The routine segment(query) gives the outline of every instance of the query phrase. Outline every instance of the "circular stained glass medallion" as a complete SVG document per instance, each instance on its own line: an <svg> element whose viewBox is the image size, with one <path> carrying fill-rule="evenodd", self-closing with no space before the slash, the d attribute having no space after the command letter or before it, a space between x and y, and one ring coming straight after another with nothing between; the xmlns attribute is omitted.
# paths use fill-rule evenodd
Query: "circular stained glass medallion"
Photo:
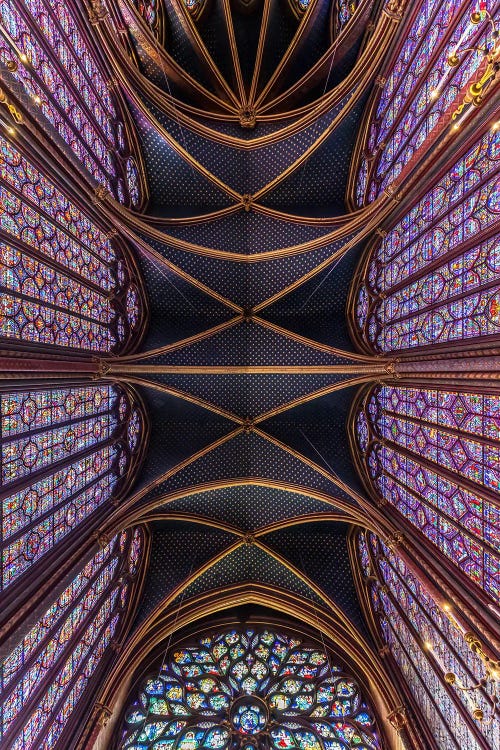
<svg viewBox="0 0 500 750"><path fill-rule="evenodd" d="M266 629L260 630L248 629L243 631L233 630L209 635L174 652L162 668L143 682L136 698L127 708L119 746L120 750L283 750L290 748L302 750L380 750L372 711L364 700L356 681L340 667L332 663L324 652L300 639Z"/></svg>

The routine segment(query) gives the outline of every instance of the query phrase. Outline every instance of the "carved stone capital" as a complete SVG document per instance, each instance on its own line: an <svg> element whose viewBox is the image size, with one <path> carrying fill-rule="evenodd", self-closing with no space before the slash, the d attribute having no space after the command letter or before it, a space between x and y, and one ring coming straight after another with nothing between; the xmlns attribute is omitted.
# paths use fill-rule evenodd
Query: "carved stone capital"
<svg viewBox="0 0 500 750"><path fill-rule="evenodd" d="M103 185L100 185L95 188L94 193L92 197L92 203L97 206L103 203L107 199L110 194L109 190Z"/></svg>
<svg viewBox="0 0 500 750"><path fill-rule="evenodd" d="M388 714L387 718L394 729L399 732L407 723L406 709L404 706L400 706Z"/></svg>
<svg viewBox="0 0 500 750"><path fill-rule="evenodd" d="M390 185L385 188L384 189L384 194L391 198L394 202L399 203L401 200L401 194L396 192L396 187L392 185Z"/></svg>
<svg viewBox="0 0 500 750"><path fill-rule="evenodd" d="M99 702L96 702L94 708L95 713L97 717L97 721L100 727L104 727L106 726L113 711L107 706Z"/></svg>
<svg viewBox="0 0 500 750"><path fill-rule="evenodd" d="M98 530L91 536L97 543L102 550L107 547L111 540L109 536L103 532Z"/></svg>
<svg viewBox="0 0 500 750"><path fill-rule="evenodd" d="M386 546L392 549L396 549L400 546L404 545L405 541L405 538L403 533L399 531L395 531L392 535L388 537L385 541Z"/></svg>
<svg viewBox="0 0 500 750"><path fill-rule="evenodd" d="M92 25L95 25L101 22L109 13L107 6L103 0L90 0L90 4L88 10L89 20Z"/></svg>
<svg viewBox="0 0 500 750"><path fill-rule="evenodd" d="M392 17L397 19L401 19L405 9L406 5L406 0L388 0L388 1L384 9L387 14Z"/></svg>

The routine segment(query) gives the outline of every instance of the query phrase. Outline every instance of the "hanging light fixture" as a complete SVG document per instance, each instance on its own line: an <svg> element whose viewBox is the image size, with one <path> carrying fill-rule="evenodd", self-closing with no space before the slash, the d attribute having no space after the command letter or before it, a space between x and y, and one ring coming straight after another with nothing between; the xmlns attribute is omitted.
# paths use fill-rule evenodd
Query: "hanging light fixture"
<svg viewBox="0 0 500 750"><path fill-rule="evenodd" d="M481 642L475 634L465 629L453 614L450 604L444 604L443 609L451 624L460 634L469 648L482 662L484 669L483 676L475 675L476 683L467 686L455 673L447 668L442 659L434 648L432 643L426 642L425 647L432 655L435 661L442 671L445 682L463 694L467 706L473 718L487 726L500 719L500 662L491 658L487 655ZM490 703L489 715L481 708L477 699L480 695Z"/></svg>
<svg viewBox="0 0 500 750"><path fill-rule="evenodd" d="M475 80L469 85L468 89L461 102L452 114L455 129L461 126L466 117L472 112L474 108L479 106L483 103L485 92L492 86L500 71L500 33L497 23L483 2L479 10L472 13L469 22L474 25L482 24L491 28L490 39L484 42L484 46L471 46L461 49L461 45L469 30L467 28L447 59L447 64L451 69L458 66L464 61L466 53L473 52L482 52L484 56L483 64L479 66Z"/></svg>

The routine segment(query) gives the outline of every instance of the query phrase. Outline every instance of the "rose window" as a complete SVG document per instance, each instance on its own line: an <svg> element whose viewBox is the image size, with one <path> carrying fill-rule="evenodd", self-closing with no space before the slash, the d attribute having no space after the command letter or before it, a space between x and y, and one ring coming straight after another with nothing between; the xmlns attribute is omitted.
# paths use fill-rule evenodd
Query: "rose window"
<svg viewBox="0 0 500 750"><path fill-rule="evenodd" d="M255 750L260 747L269 750L349 750L379 750L379 744L373 715L353 678L331 662L323 651L296 638L266 630L231 631L199 639L197 643L175 651L157 674L146 679L139 692L138 698L126 711L119 750Z"/></svg>

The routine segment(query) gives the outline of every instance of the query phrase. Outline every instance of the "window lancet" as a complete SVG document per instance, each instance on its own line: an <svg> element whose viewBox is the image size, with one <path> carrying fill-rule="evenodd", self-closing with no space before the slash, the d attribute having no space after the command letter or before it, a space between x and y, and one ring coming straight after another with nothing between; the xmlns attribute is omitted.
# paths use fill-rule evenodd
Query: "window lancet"
<svg viewBox="0 0 500 750"><path fill-rule="evenodd" d="M498 458L500 448L499 433L500 398L499 394L471 393L465 391L384 385L369 389L355 413L354 429L361 456L361 469L376 496L383 498L393 506L455 565L496 602L500 602L500 506L498 500L500 473Z"/></svg>
<svg viewBox="0 0 500 750"><path fill-rule="evenodd" d="M52 345L90 351L115 352L128 348L136 337L143 317L143 304L128 262L108 236L73 203L10 141L0 135L0 288L1 296L0 319L0 335L9 343Z"/></svg>
<svg viewBox="0 0 500 750"><path fill-rule="evenodd" d="M195 644L176 650L156 675L150 676L140 688L139 697L126 711L120 749L125 750L177 747L181 750L222 750L226 748L253 750L260 748L315 750L345 750L352 748L375 750L380 747L373 715L354 679L340 667L332 663L326 653L293 637L268 630L249 629L241 632L234 630L204 637Z"/></svg>
<svg viewBox="0 0 500 750"><path fill-rule="evenodd" d="M402 35L401 45L387 78L382 78L381 91L374 99L373 114L365 124L364 146L359 162L356 180L356 202L358 206L371 202L396 180L415 153L426 144L445 113L449 113L450 125L452 106L474 78L484 60L484 48L495 44L491 25L486 22L486 15L482 12L479 24L471 22L471 14L478 11L477 0L466 2L440 2L436 0L425 0L417 7L411 9L414 19L408 31ZM458 66L449 65L448 58L459 48L465 50Z"/></svg>
<svg viewBox="0 0 500 750"><path fill-rule="evenodd" d="M1 548L2 553L0 591L4 591L24 575L29 574L35 564L56 548L63 538L78 528L88 527L88 522L94 514L122 492L138 459L140 437L144 431L144 417L130 395L121 388L104 384L51 388L14 389L0 392L0 513L2 525Z"/></svg>
<svg viewBox="0 0 500 750"><path fill-rule="evenodd" d="M357 0L337 0L335 7L335 25L337 34L340 32L356 12L358 4Z"/></svg>
<svg viewBox="0 0 500 750"><path fill-rule="evenodd" d="M477 675L482 674L483 665L479 657L468 647L449 605L445 610L430 594L401 558L372 533L361 532L358 537L359 560L364 576L364 581L375 617L379 635L389 648L427 725L439 746L451 750L479 750L481 738L490 747L496 747L498 738L498 723L488 723L492 708L487 692L474 691L473 696L464 693L460 686L475 684ZM454 672L456 680L453 686L445 682L444 672ZM483 713L485 721L472 720L473 707Z"/></svg>
<svg viewBox="0 0 500 750"><path fill-rule="evenodd" d="M498 170L500 155L500 133L490 129L483 135L369 253L362 268L363 284L354 292L353 303L358 335L365 347L378 352L400 351L452 342L463 342L481 338L484 343L500 334L500 286L498 282L500 267L498 223L500 212Z"/></svg>
<svg viewBox="0 0 500 750"><path fill-rule="evenodd" d="M123 119L114 96L83 29L78 14L71 4L44 0L4 0L0 14L0 68L5 78L3 83L14 91L22 90L32 106L36 106L48 133L52 137L61 138L73 153L77 160L96 181L107 188L118 201L138 208L141 202L141 186L137 166L131 150Z"/></svg>
<svg viewBox="0 0 500 750"><path fill-rule="evenodd" d="M133 4L148 25L155 37L162 41L164 33L163 29L164 23L164 11L163 0L132 0Z"/></svg>
<svg viewBox="0 0 500 750"><path fill-rule="evenodd" d="M81 707L90 683L96 686L96 675L101 674L101 664L108 660L110 643L120 632L144 548L143 530L135 529L120 534L89 561L8 656L0 665L0 682L2 697L0 716L0 737L3 746L18 750L52 750L76 711Z"/></svg>

